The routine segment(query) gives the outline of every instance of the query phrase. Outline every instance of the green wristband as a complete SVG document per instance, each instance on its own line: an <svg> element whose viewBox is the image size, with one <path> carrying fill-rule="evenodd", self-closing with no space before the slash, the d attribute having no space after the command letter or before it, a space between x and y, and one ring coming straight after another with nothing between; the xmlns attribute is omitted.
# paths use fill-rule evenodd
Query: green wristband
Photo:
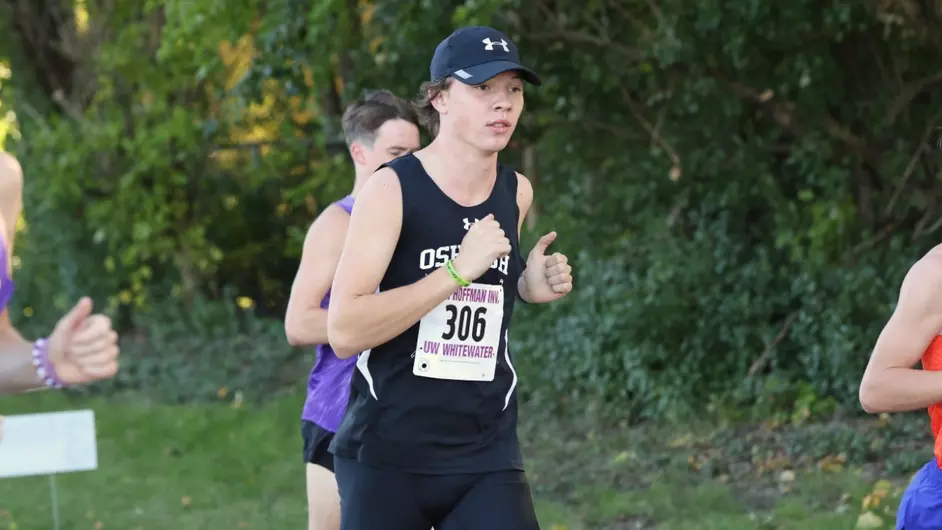
<svg viewBox="0 0 942 530"><path fill-rule="evenodd" d="M446 269L449 274L460 286L464 287L468 287L471 283L466 280L460 276L454 267L451 259L445 265Z"/></svg>

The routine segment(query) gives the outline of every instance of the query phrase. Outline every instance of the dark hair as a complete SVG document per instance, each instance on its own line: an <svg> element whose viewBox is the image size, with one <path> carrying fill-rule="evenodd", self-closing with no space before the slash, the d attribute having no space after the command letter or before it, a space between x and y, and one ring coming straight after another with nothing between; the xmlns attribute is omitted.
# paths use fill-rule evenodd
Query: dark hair
<svg viewBox="0 0 942 530"><path fill-rule="evenodd" d="M346 142L348 146L357 141L367 144L372 145L376 138L376 131L388 121L398 119L405 120L418 126L419 124L416 114L407 101L396 96L390 91L384 89L366 92L362 98L348 106L342 117L342 126Z"/></svg>
<svg viewBox="0 0 942 530"><path fill-rule="evenodd" d="M431 81L423 82L420 87L416 98L413 102L413 107L418 117L420 124L427 129L430 134L434 137L438 136L440 121L440 117L438 111L434 107L432 102L440 93L449 89L453 80L450 76L438 81Z"/></svg>

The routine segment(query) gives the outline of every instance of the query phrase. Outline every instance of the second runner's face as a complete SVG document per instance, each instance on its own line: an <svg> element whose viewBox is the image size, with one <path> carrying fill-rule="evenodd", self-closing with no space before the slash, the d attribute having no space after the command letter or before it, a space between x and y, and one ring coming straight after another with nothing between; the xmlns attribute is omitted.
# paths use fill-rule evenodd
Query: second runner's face
<svg viewBox="0 0 942 530"><path fill-rule="evenodd" d="M503 150L508 144L517 124L524 106L523 82L516 72L509 71L498 75L479 85L466 85L460 82L453 82L449 90L449 113L453 113L457 129L468 135L464 139L481 150L495 152Z"/></svg>
<svg viewBox="0 0 942 530"><path fill-rule="evenodd" d="M420 148L420 131L416 125L408 121L400 119L393 119L385 122L381 127L377 129L374 142L371 148L364 146L363 153L365 164L371 171L375 171L379 166L408 153L414 152Z"/></svg>

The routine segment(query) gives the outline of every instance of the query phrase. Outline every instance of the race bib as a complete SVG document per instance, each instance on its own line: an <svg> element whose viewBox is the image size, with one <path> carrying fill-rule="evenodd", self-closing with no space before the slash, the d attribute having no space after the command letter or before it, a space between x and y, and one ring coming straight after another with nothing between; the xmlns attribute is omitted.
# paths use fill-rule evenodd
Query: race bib
<svg viewBox="0 0 942 530"><path fill-rule="evenodd" d="M420 323L414 358L413 373L418 376L440 379L472 381L490 381L494 380L504 305L504 291L502 286L472 283L469 287L461 288L425 316Z"/></svg>

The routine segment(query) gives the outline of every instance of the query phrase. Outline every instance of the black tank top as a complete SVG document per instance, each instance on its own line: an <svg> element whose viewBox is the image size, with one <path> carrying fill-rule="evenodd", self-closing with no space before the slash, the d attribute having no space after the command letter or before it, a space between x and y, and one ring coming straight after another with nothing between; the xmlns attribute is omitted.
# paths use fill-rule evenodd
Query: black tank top
<svg viewBox="0 0 942 530"><path fill-rule="evenodd" d="M472 473L523 468L517 433L517 378L508 346L508 330L517 294L517 282L523 269L518 237L517 177L513 169L498 165L497 179L490 197L479 205L467 208L456 203L437 186L414 155L408 154L387 164L398 176L402 192L402 225L399 240L378 290L385 291L416 283L457 255L462 240L473 222L493 213L513 246L510 256L499 260L467 289L461 289L431 313L425 319L389 341L359 355L353 377L347 411L330 447L333 454L373 466L425 474ZM474 365L475 381L423 377L443 364L463 370L466 365Z"/></svg>

